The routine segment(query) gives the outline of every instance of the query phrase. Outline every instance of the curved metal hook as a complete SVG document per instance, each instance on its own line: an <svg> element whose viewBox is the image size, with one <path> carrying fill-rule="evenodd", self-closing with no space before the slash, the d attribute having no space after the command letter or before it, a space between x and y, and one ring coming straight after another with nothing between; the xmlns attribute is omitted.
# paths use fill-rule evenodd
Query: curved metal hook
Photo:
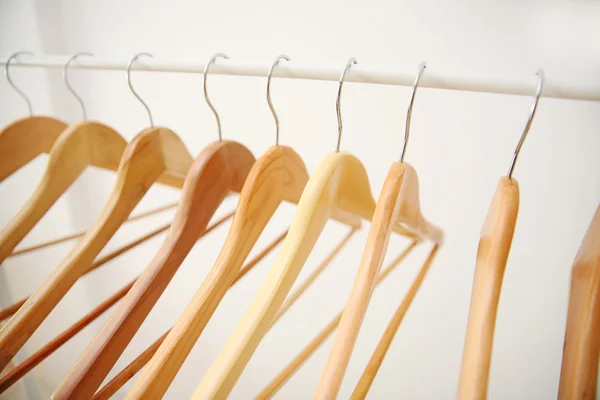
<svg viewBox="0 0 600 400"><path fill-rule="evenodd" d="M79 57L83 55L88 56L93 56L93 54L86 52L81 52L74 55L68 60L63 69L63 78L67 87L79 103L81 107L83 116L83 120L86 121L87 119L87 114L85 106L82 100L72 87L68 79L68 69L69 65Z"/></svg>
<svg viewBox="0 0 600 400"><path fill-rule="evenodd" d="M279 55L274 62L271 67L268 73L267 78L267 86L266 93L267 101L275 121L276 127L276 146L280 145L279 144L279 120L271 100L270 89L271 80L273 72L275 68L282 59L285 59L286 61L290 61L289 57L285 55Z"/></svg>
<svg viewBox="0 0 600 400"><path fill-rule="evenodd" d="M215 60L219 58L228 59L229 57L222 53L218 53L213 55L206 65L203 74L203 83L205 100L211 109L215 116L217 122L218 130L218 135L219 141L222 141L221 125L220 118L216 110L212 104L208 96L206 82L207 84L207 77L209 69L211 65Z"/></svg>
<svg viewBox="0 0 600 400"><path fill-rule="evenodd" d="M535 115L544 84L544 73L543 69L537 69L536 74L539 78L533 104L524 130L518 143L512 158L510 166L507 174L507 178L512 178L512 176L518 156L532 124L533 119Z"/></svg>
<svg viewBox="0 0 600 400"><path fill-rule="evenodd" d="M336 104L336 108L338 124L338 139L336 148L336 152L339 152L340 148L342 133L342 125L341 108L341 104L340 106L341 100L342 88L346 74L352 65L357 64L357 60L354 58L350 58L347 62L341 76L339 80L339 85L337 99Z"/></svg>
<svg viewBox="0 0 600 400"><path fill-rule="evenodd" d="M412 89L410 100L407 112L406 120L405 125L405 135L400 158L399 162L403 162L405 155L409 138L410 126L411 119L412 115L412 111L418 85L420 78L423 72L426 67L426 63L422 62L419 66Z"/></svg>
<svg viewBox="0 0 600 400"><path fill-rule="evenodd" d="M134 89L131 82L131 69L133 64L137 61L139 57L143 56L150 57L154 56L148 53L143 52L135 55L130 62L127 68L127 79L128 85L131 91L134 95L142 104L145 108L148 114L150 122L150 127L154 127L153 119L152 114L148 106L144 101Z"/></svg>
<svg viewBox="0 0 600 400"><path fill-rule="evenodd" d="M10 75L9 67L12 60L17 58L20 55L28 55L33 56L33 53L26 51L21 51L12 54L7 60L5 66L5 75L8 82L13 89L24 99L27 104L30 116L33 116L33 112L31 103L27 96L25 95L23 91L18 88L14 83Z"/></svg>

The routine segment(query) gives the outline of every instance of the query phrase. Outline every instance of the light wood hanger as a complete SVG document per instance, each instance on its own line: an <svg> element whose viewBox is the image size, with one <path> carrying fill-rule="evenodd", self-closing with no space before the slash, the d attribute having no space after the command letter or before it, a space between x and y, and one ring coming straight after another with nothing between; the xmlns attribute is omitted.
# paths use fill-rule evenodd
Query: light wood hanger
<svg viewBox="0 0 600 400"><path fill-rule="evenodd" d="M18 213L0 233L0 264L4 261L21 241L88 166L94 166L114 171L118 168L120 159L127 143L115 130L101 123L86 120L85 108L80 99L70 86L66 72L70 62L81 54L76 54L65 65L65 82L82 106L84 121L67 127L56 140L50 152L47 166L40 182L28 200ZM29 143L20 143L24 146L29 146Z"/></svg>
<svg viewBox="0 0 600 400"><path fill-rule="evenodd" d="M338 393L355 345L373 290L379 271L384 260L393 226L397 223L403 223L413 228L420 238L432 241L436 244L441 244L443 237L442 231L430 224L423 218L420 205L418 179L414 168L403 161L409 136L410 122L414 100L420 76L425 68L424 62L419 67L411 94L406 120L404 144L400 161L392 164L377 203L359 268L340 323L336 332L329 356L317 386L315 398L322 399L335 399Z"/></svg>
<svg viewBox="0 0 600 400"><path fill-rule="evenodd" d="M4 368L78 279L89 267L98 254L126 219L153 183L160 182L179 188L183 186L184 178L192 162L192 158L179 137L169 129L161 127L152 127L141 132L126 147L118 168L116 182L104 209L92 227L69 254L56 268L42 285L13 316L0 331L0 370ZM89 153L94 161L99 151L107 145L103 145L84 152L81 147L70 150L74 154L80 154L77 158L85 158L84 154ZM56 174L58 181L65 179L73 173L69 170L65 170ZM127 72L128 78L133 94L139 97L132 87L129 78L130 67L144 52L133 57ZM58 141L51 153L63 148Z"/></svg>
<svg viewBox="0 0 600 400"><path fill-rule="evenodd" d="M4 392L31 370L57 350L74 336L94 321L126 295L135 282L137 278L135 278L112 295L84 316L29 357L0 378L0 395ZM211 231L233 216L233 212L230 212L222 218L216 221L203 232L198 239L199 241Z"/></svg>
<svg viewBox="0 0 600 400"><path fill-rule="evenodd" d="M29 110L29 117L18 120L10 124L0 131L0 159L3 161L0 164L0 183L9 176L41 154L45 153L49 153L54 143L61 133L67 128L67 124L54 118L43 116L34 116L30 100L27 97L13 82L10 75L10 65L12 60L23 54L32 55L32 53L25 51L21 51L11 55L6 62L5 67L5 75L9 84L26 102Z"/></svg>
<svg viewBox="0 0 600 400"><path fill-rule="evenodd" d="M558 400L579 399L594 399L596 395L598 376L598 368L600 352L600 205L598 207L581 245L573 266L565 340L558 396Z"/></svg>
<svg viewBox="0 0 600 400"><path fill-rule="evenodd" d="M108 374L149 313L195 243L198 236L206 227L212 217L225 198L232 192L240 192L255 158L247 148L237 142L221 140L220 120L208 97L206 90L206 79L210 65L218 58L227 57L218 53L207 64L204 75L205 79L205 99L215 114L218 126L219 140L206 147L194 161L186 177L180 202L177 208L170 230L158 251L124 299L114 311L107 322L82 354L53 394L55 400L75 397L86 398L91 397Z"/></svg>
<svg viewBox="0 0 600 400"><path fill-rule="evenodd" d="M254 399L267 399L272 398L293 375L320 347L330 335L334 333L342 317L342 312L340 312L296 355L270 382ZM377 288L381 282L388 277L391 272L408 256L417 245L418 241L412 241L409 245L382 270L377 279L375 288Z"/></svg>
<svg viewBox="0 0 600 400"><path fill-rule="evenodd" d="M365 168L357 158L348 153L339 153L342 128L340 104L341 89L346 72L356 61L352 59L347 63L340 79L337 104L338 128L338 139L337 152L329 154L320 164L310 178L300 200L288 235L279 253L274 266L270 271L258 294L254 299L230 338L215 361L211 366L193 395L193 399L218 398L227 397L270 325L271 321L287 295L331 215L332 210L339 209L354 216L371 221L375 207L375 202L371 193L369 181ZM417 227L407 225L412 221L398 221L393 228L395 232L420 241Z"/></svg>
<svg viewBox="0 0 600 400"><path fill-rule="evenodd" d="M289 59L285 56L278 56L273 65L267 79L267 100L276 121L276 146L272 147L254 163L242 190L234 218L225 242L213 267L189 304L146 367L130 392L127 398L145 398L150 395L159 397L165 392L213 314L252 248L281 203L286 201L297 205L308 178L308 173L300 156L290 147L278 145L278 119L271 102L269 93L270 79L273 69L281 59ZM339 220L353 226L360 226L360 221L345 214L334 211L333 215Z"/></svg>
<svg viewBox="0 0 600 400"><path fill-rule="evenodd" d="M439 248L437 244L435 244L429 254L425 262L410 287L387 327L364 371L350 398L352 400L365 399L389 348L402 321L405 315L420 287L435 257Z"/></svg>
<svg viewBox="0 0 600 400"><path fill-rule="evenodd" d="M543 70L538 70L539 81L534 102L524 131L515 150L507 176L500 179L493 199L481 232L477 256L470 307L457 395L457 400L478 400L487 398L487 389L497 310L507 260L512 242L519 206L519 189L517 181L512 176L517 159L534 117L542 90L544 81Z"/></svg>

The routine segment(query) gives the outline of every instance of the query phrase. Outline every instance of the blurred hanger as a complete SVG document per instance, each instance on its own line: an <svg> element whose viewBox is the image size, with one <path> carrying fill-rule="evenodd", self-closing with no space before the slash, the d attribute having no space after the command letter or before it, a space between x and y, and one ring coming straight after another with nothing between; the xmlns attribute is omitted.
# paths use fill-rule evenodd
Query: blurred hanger
<svg viewBox="0 0 600 400"><path fill-rule="evenodd" d="M24 99L27 104L29 112L29 117L20 119L8 125L0 131L0 159L3 161L0 164L0 182L1 182L42 153L49 153L54 143L60 134L67 128L67 124L52 117L40 116L34 116L30 100L27 97L22 90L17 87L12 80L9 69L11 61L21 55L34 55L26 50L12 54L7 60L5 66L5 76L10 86Z"/></svg>
<svg viewBox="0 0 600 400"><path fill-rule="evenodd" d="M127 143L118 132L107 126L97 122L87 121L85 107L68 82L68 65L80 55L91 55L88 53L79 53L70 58L64 69L64 77L67 87L75 96L82 107L84 122L69 125L56 140L49 155L48 163L41 180L34 192L18 213L0 233L0 264L4 261L21 241L88 166L95 166L115 171L118 167L120 159ZM21 144L29 147L36 139L29 137L27 142Z"/></svg>
<svg viewBox="0 0 600 400"><path fill-rule="evenodd" d="M91 398L131 340L165 289L179 267L225 198L232 192L240 192L252 165L255 160L251 152L244 146L236 142L222 140L219 116L209 100L206 88L206 80L209 67L218 58L227 58L222 54L215 54L207 64L204 73L204 87L205 99L217 118L219 140L208 145L195 159L185 179L180 202L167 236L152 260L123 300L111 315L108 321L80 357L53 395L54 400L76 397L81 398Z"/></svg>
<svg viewBox="0 0 600 400"><path fill-rule="evenodd" d="M127 70L128 83L132 92L142 103L148 112L152 127L141 132L125 148L119 165L115 184L103 211L92 226L69 254L55 269L47 279L0 331L0 371L4 367L35 331L82 274L88 269L98 254L126 219L150 187L157 181L179 188L183 186L184 177L192 162L192 158L179 137L168 128L154 127L149 109L133 89L130 79L131 65L141 56L148 53L140 53L132 59ZM71 148L69 153L79 160L89 158L96 160L101 150L108 146L100 141L96 146L88 146L92 140L82 140L76 149ZM59 182L69 176L69 171L55 173ZM51 152L63 149L61 137ZM104 135L101 139L106 140L109 136Z"/></svg>
<svg viewBox="0 0 600 400"><path fill-rule="evenodd" d="M497 310L505 268L511 245L517 218L519 205L519 190L517 181L512 176L519 153L533 121L544 83L544 72L540 69L537 73L539 79L533 105L525 128L513 155L507 176L500 179L481 232L477 255L471 300L457 396L458 400L483 399L487 398L487 388Z"/></svg>
<svg viewBox="0 0 600 400"><path fill-rule="evenodd" d="M409 137L410 123L415 95L420 76L425 68L425 62L419 66L413 87L406 118L404 144L399 162L392 163L377 203L359 268L332 345L329 356L316 390L315 399L335 399L338 393L367 309L382 264L384 260L393 226L398 223L403 224L416 233L420 238L429 240L438 245L443 241L443 232L423 219L420 205L418 179L415 169L409 164L403 161Z"/></svg>
<svg viewBox="0 0 600 400"><path fill-rule="evenodd" d="M351 58L346 65L340 79L336 106L338 121L338 136L337 151L328 155L319 165L307 183L301 198L288 234L280 251L274 267L270 271L263 285L218 357L204 377L194 394L193 399L216 398L223 398L227 397L270 325L271 321L291 288L329 218L333 210L337 209L363 219L370 221L375 209L375 202L371 193L369 181L365 168L357 158L349 154L339 152L342 129L340 102L342 86L347 69L357 61ZM418 229L410 230L400 223L395 223L394 231L412 238L419 238Z"/></svg>
<svg viewBox="0 0 600 400"><path fill-rule="evenodd" d="M598 206L592 221L587 231L575 260L572 272L570 295L558 398L558 400L595 398L597 387L600 350L600 206Z"/></svg>
<svg viewBox="0 0 600 400"><path fill-rule="evenodd" d="M286 201L297 205L308 179L308 173L301 158L291 147L279 145L279 122L270 97L270 83L273 70L282 59L289 60L287 56L282 55L277 57L267 76L267 101L275 120L276 132L275 146L270 148L253 165L247 180L244 184L233 220L224 245L213 267L190 303L145 369L129 394L127 398L144 398L151 394L157 397L162 396L183 363L237 274L241 266L280 204ZM341 221L356 227L360 227L360 221L342 213L334 212L335 216Z"/></svg>

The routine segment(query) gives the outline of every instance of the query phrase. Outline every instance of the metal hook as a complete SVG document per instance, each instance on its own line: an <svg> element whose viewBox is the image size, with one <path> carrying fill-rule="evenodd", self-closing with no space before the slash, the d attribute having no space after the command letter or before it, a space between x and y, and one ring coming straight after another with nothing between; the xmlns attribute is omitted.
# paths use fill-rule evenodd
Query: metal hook
<svg viewBox="0 0 600 400"><path fill-rule="evenodd" d="M17 58L20 55L28 55L33 56L33 53L26 51L22 51L12 54L7 60L5 66L5 75L8 82L15 91L26 101L28 108L30 116L33 116L32 106L30 101L23 91L18 88L11 79L10 74L9 67L12 60Z"/></svg>
<svg viewBox="0 0 600 400"><path fill-rule="evenodd" d="M127 68L127 79L128 85L131 91L134 95L142 104L145 108L148 114L150 122L150 127L154 127L153 119L152 114L148 106L138 94L134 89L131 82L131 70L132 66L138 59L138 58L142 56L153 57L151 54L143 52L144 53L139 53L134 56L130 62Z"/></svg>
<svg viewBox="0 0 600 400"><path fill-rule="evenodd" d="M212 104L208 96L206 82L207 84L207 77L209 69L211 65L215 60L219 58L228 59L229 57L222 53L218 53L213 55L206 65L203 74L203 83L205 100L211 109L215 116L217 122L218 130L218 135L219 141L222 141L221 125L220 118L216 110Z"/></svg>
<svg viewBox="0 0 600 400"><path fill-rule="evenodd" d="M280 60L285 59L286 61L290 61L289 57L285 55L279 55L274 62L271 67L268 73L267 80L267 86L266 93L267 101L275 121L276 127L276 146L280 145L279 144L279 120L271 100L270 89L271 80L273 71L280 61Z"/></svg>
<svg viewBox="0 0 600 400"><path fill-rule="evenodd" d="M535 115L544 84L544 73L543 69L537 69L536 74L539 78L533 104L524 130L518 143L512 158L510 166L507 174L507 178L512 178L512 176L518 156L532 124L533 119Z"/></svg>
<svg viewBox="0 0 600 400"><path fill-rule="evenodd" d="M347 62L341 76L339 80L339 85L337 99L336 104L336 108L338 123L338 139L336 148L336 152L339 152L340 148L342 133L342 125L341 108L340 101L341 103L342 86L344 82L345 76L350 67L354 64L357 64L357 60L354 58L350 58Z"/></svg>
<svg viewBox="0 0 600 400"><path fill-rule="evenodd" d="M426 63L422 62L419 66L412 89L410 100L407 112L406 120L405 125L405 135L400 158L400 162L403 162L405 155L409 138L410 126L411 119L413 106L419 81L422 73L426 67Z"/></svg>
<svg viewBox="0 0 600 400"><path fill-rule="evenodd" d="M93 56L93 54L86 52L81 52L74 55L68 60L63 69L63 78L67 87L79 103L81 107L83 116L83 120L86 121L87 119L87 114L85 106L82 100L72 87L69 82L68 77L68 69L69 65L79 57L83 55L88 56Z"/></svg>

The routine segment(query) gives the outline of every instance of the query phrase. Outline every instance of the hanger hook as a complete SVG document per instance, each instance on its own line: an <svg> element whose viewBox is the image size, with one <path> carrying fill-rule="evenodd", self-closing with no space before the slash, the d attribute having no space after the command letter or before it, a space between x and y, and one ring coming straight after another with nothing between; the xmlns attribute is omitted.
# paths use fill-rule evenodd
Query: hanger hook
<svg viewBox="0 0 600 400"><path fill-rule="evenodd" d="M28 97L24 93L24 92L17 87L12 80L9 69L10 64L13 59L17 59L21 55L28 55L33 56L33 53L26 51L22 51L12 54L7 60L5 66L5 75L8 82L15 91L26 101L28 108L30 116L33 116L32 106L30 101Z"/></svg>
<svg viewBox="0 0 600 400"><path fill-rule="evenodd" d="M419 66L413 85L406 118L405 127L405 135L400 158L400 162L403 162L405 155L409 138L410 126L411 120L414 101L419 81L422 74L426 67L426 63L422 62Z"/></svg>
<svg viewBox="0 0 600 400"><path fill-rule="evenodd" d="M276 127L276 141L275 145L278 146L279 144L279 120L271 100L270 88L272 75L275 68L282 59L285 59L286 61L290 61L289 57L285 55L279 55L274 62L271 67L268 73L267 80L267 84L266 95L268 104L274 118Z"/></svg>
<svg viewBox="0 0 600 400"><path fill-rule="evenodd" d="M81 52L74 55L68 60L63 69L63 78L67 87L79 103L81 107L83 116L83 120L86 121L87 119L87 114L86 109L84 103L80 97L75 91L72 87L68 79L68 68L70 64L74 61L80 56L93 56L93 54L86 52Z"/></svg>
<svg viewBox="0 0 600 400"><path fill-rule="evenodd" d="M533 104L531 108L530 114L528 119L524 130L518 143L512 158L510 166L507 174L507 178L512 178L512 176L518 156L532 124L533 119L535 115L543 87L545 78L543 69L538 69L535 74L539 77Z"/></svg>
<svg viewBox="0 0 600 400"><path fill-rule="evenodd" d="M145 108L148 114L150 122L150 127L154 127L153 119L152 114L149 107L134 89L131 82L131 69L133 64L142 56L153 57L153 55L145 52L143 52L135 55L131 60L127 68L127 79L128 85L131 91L134 95L142 104Z"/></svg>
<svg viewBox="0 0 600 400"><path fill-rule="evenodd" d="M203 83L205 100L211 109L215 116L217 123L218 131L218 135L219 141L222 141L221 125L220 118L216 110L210 100L208 96L206 82L207 84L207 77L210 66L216 61L214 60L221 58L226 59L230 58L228 56L222 53L217 53L213 55L206 65L203 74Z"/></svg>
<svg viewBox="0 0 600 400"><path fill-rule="evenodd" d="M337 143L336 152L339 152L340 148L342 133L342 128L341 105L341 100L342 88L347 71L349 70L351 66L357 64L357 60L354 58L350 58L347 62L339 80L339 85L337 99L336 104L336 108L338 124L338 139Z"/></svg>

